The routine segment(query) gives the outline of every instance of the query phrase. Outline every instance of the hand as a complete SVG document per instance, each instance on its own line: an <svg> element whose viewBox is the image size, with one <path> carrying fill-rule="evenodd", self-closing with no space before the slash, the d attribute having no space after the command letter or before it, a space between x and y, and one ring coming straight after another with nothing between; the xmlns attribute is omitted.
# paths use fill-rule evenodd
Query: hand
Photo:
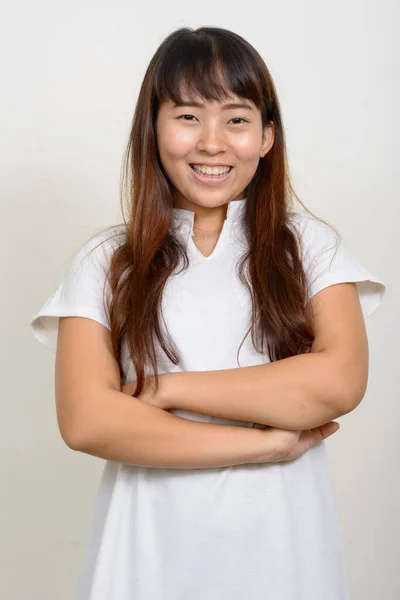
<svg viewBox="0 0 400 600"><path fill-rule="evenodd" d="M166 377L168 373L159 375L159 389L157 393L155 391L155 377L152 376L145 378L144 387L141 393L135 397L151 405L164 410L168 410L169 407L167 402L166 395L163 393L165 389ZM136 386L136 381L134 382L125 384L121 388L121 392L131 395L134 393Z"/></svg>
<svg viewBox="0 0 400 600"><path fill-rule="evenodd" d="M274 436L275 442L275 446L278 450L278 454L273 462L288 461L298 458L311 448L340 429L340 424L334 420L317 427L307 430L299 431L287 430L271 427L267 427L267 435Z"/></svg>

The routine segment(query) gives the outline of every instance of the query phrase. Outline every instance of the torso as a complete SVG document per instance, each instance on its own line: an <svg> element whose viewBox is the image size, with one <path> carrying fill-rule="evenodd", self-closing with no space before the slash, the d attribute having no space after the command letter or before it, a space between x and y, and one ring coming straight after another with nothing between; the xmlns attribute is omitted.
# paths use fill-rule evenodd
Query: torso
<svg viewBox="0 0 400 600"><path fill-rule="evenodd" d="M134 598L138 600L177 600L183 598L194 600L267 600L348 600L341 550L340 533L336 517L326 448L323 441L296 460L273 464L259 463L200 469L151 468L107 461L93 516L89 542L83 565L81 585L75 600L109 600L113 598ZM160 346L156 345L158 373L224 370L269 363L268 353L256 351L249 330L252 318L252 300L250 292L238 276L236 266L248 249L247 240L238 220L242 204L232 200L223 232L191 238L194 213L182 209L175 211L174 223L190 259L187 270L176 270L166 283L162 299L162 312L166 329L175 346L179 362L174 364ZM246 421L232 420L174 408L169 411L178 418L202 423L261 429L266 425ZM137 378L125 339L122 358L127 384ZM152 375L152 368L146 369L146 375Z"/></svg>

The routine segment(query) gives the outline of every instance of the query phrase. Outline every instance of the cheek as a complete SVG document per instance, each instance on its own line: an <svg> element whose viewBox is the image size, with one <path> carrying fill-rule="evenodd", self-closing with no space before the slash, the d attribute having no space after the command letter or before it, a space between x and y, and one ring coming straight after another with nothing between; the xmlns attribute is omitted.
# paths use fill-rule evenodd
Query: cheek
<svg viewBox="0 0 400 600"><path fill-rule="evenodd" d="M166 157L172 158L180 158L193 149L193 145L195 142L195 133L188 128L185 129L171 125L171 126L166 127L160 132L159 141L160 148Z"/></svg>
<svg viewBox="0 0 400 600"><path fill-rule="evenodd" d="M260 140L251 134L247 136L240 136L235 142L235 151L238 157L241 161L246 162L252 163L259 160L260 144Z"/></svg>

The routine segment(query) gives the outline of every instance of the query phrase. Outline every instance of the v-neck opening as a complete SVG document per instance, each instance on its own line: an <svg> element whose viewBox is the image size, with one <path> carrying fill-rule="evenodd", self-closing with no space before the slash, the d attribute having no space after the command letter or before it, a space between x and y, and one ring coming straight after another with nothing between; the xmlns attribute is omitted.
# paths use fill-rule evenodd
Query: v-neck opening
<svg viewBox="0 0 400 600"><path fill-rule="evenodd" d="M193 240L195 212L188 209L174 207L172 210L172 216L174 225L179 225L183 224L186 228L186 235L187 249L193 257L199 261L210 261L220 254L225 244L225 239L233 224L244 209L247 198L237 200L233 200L228 203L227 211L225 219L216 244L211 254L207 256L203 255Z"/></svg>
<svg viewBox="0 0 400 600"><path fill-rule="evenodd" d="M201 260L208 260L212 258L215 254L219 253L221 245L223 242L222 240L225 234L228 222L227 219L225 219L217 241L212 252L207 256L203 255L195 243L193 237L193 224L192 224L189 235L189 243L191 248Z"/></svg>

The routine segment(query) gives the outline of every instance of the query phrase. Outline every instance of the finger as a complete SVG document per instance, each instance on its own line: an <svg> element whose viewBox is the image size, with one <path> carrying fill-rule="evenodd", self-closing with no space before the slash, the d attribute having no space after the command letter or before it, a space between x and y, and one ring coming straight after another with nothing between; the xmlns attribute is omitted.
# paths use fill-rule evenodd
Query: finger
<svg viewBox="0 0 400 600"><path fill-rule="evenodd" d="M336 432L340 428L340 424L336 422L330 422L326 424L325 424L319 428L321 432L322 437L325 438L329 437L331 435Z"/></svg>

